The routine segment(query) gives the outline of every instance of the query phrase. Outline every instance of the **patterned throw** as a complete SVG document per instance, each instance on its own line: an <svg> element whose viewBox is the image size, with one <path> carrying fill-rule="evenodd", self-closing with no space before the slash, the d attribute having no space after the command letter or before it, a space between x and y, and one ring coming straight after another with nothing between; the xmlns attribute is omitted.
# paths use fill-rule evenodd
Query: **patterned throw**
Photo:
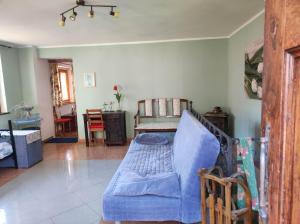
<svg viewBox="0 0 300 224"><path fill-rule="evenodd" d="M240 138L240 142L237 147L237 171L240 172L245 173L246 175L248 186L249 187L252 199L252 209L257 211L259 207L259 202L257 186L257 185L254 162L254 153L255 149L254 145L255 143L253 139L251 138ZM244 208L245 206L245 199L244 201L245 194L242 188L243 187L238 186L238 197L237 204L239 208Z"/></svg>

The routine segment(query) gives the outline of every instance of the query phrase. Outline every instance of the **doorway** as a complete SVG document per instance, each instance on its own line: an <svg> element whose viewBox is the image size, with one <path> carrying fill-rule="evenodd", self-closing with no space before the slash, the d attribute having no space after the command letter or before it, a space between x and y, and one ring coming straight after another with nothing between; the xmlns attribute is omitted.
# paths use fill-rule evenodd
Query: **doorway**
<svg viewBox="0 0 300 224"><path fill-rule="evenodd" d="M59 60L49 60L49 62L51 73L51 87L52 93L53 111L55 131L55 139L64 142L64 141L69 142L78 142L78 136L77 117L76 108L75 91L74 80L73 67L72 60L66 59L61 59Z"/></svg>

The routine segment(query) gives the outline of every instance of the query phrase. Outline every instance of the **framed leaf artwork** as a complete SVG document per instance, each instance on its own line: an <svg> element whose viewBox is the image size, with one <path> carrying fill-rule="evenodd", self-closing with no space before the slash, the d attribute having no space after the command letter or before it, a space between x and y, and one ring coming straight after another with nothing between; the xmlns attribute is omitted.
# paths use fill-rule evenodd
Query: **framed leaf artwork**
<svg viewBox="0 0 300 224"><path fill-rule="evenodd" d="M244 87L247 94L249 98L254 99L261 99L262 97L262 86L263 64L263 39L252 42L249 46L248 46L245 52L245 61L244 82Z"/></svg>

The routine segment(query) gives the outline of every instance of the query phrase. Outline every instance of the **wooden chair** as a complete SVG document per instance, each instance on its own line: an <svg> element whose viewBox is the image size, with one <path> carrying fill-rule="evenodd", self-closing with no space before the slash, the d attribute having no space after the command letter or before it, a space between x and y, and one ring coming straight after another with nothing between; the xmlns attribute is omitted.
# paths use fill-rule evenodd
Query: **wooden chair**
<svg viewBox="0 0 300 224"><path fill-rule="evenodd" d="M54 107L54 114L55 130L55 135L58 136L59 136L66 132L66 123L68 126L68 131L70 131L70 127L71 119L67 118L61 118L61 115L57 107Z"/></svg>
<svg viewBox="0 0 300 224"><path fill-rule="evenodd" d="M101 109L87 109L86 111L88 128L89 136L88 138L91 139L92 142L95 142L95 139L94 132L102 132L103 138L103 144L105 143L104 136L105 129L103 117Z"/></svg>
<svg viewBox="0 0 300 224"><path fill-rule="evenodd" d="M237 173L227 178L222 178L223 174L220 168L216 167L216 168L210 170L204 169L199 172L201 180L201 204L202 220L202 224L227 224L236 223L239 221L244 221L241 223L248 224L252 224L252 212L251 195L246 182L245 176L241 173ZM235 203L232 196L232 192L236 185L240 185L243 189L245 193L245 208L239 209L236 208ZM220 177L219 178L216 174L217 172Z"/></svg>

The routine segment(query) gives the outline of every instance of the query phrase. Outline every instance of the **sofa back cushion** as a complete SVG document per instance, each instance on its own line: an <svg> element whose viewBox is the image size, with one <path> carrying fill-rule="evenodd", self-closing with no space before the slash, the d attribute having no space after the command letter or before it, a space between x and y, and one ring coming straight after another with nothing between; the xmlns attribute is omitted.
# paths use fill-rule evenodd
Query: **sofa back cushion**
<svg viewBox="0 0 300 224"><path fill-rule="evenodd" d="M182 218L185 223L191 223L198 220L191 220L190 217L199 216L199 220L201 220L200 207L200 194L199 190L200 186L199 179L197 175L197 171L202 168L211 168L215 165L220 149L220 145L216 137L207 130L191 113L185 110L180 120L174 140L174 163L175 169L179 176L180 182L182 202Z"/></svg>

